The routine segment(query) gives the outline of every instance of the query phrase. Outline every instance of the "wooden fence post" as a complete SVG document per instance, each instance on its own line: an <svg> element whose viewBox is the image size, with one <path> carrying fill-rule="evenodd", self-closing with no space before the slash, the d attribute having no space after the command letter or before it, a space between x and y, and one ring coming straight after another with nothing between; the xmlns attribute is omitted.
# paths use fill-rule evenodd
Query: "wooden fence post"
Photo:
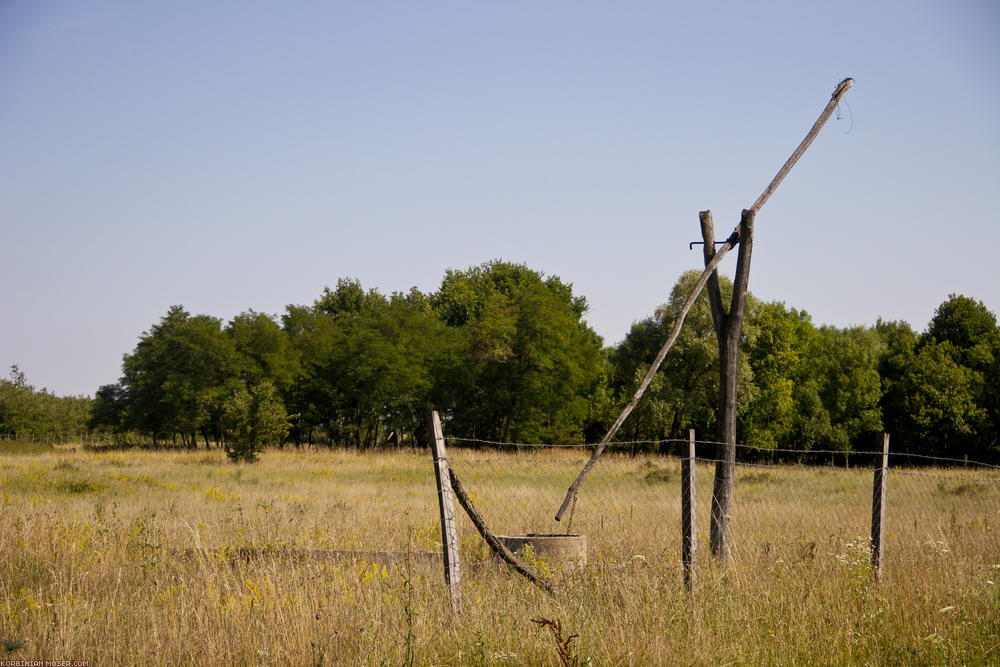
<svg viewBox="0 0 1000 667"><path fill-rule="evenodd" d="M888 467L889 433L883 433L883 449L881 467L874 470L871 532L872 566L875 580L878 581L882 578L884 549L887 471Z"/></svg>
<svg viewBox="0 0 1000 667"><path fill-rule="evenodd" d="M432 446L439 503L445 580L448 587L452 611L461 612L461 597L459 556L452 486L447 463L443 433L438 412L432 411L430 417L430 423L432 438Z"/></svg>
<svg viewBox="0 0 1000 667"><path fill-rule="evenodd" d="M684 569L684 580L685 586L689 591L693 587L696 577L695 557L696 553L695 500L695 430L690 428L688 454L681 462L681 478L682 499L681 503L682 517L682 558Z"/></svg>

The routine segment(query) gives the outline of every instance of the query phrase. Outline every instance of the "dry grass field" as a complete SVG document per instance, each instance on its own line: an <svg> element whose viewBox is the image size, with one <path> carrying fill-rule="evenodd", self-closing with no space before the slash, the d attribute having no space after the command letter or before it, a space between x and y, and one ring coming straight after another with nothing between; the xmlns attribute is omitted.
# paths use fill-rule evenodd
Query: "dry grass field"
<svg viewBox="0 0 1000 667"><path fill-rule="evenodd" d="M459 519L464 605L459 616L449 610L441 567L416 553L441 550L431 455L422 452L268 451L256 465L231 465L220 452L42 450L23 453L0 453L0 640L0 658L83 660L102 664L559 665L553 635L530 619L557 619L571 640L572 660L581 665L734 664L1000 664L1000 482L996 473L937 470L890 471L885 575L877 585L871 578L867 543L871 508L871 470L740 466L733 523L738 557L730 566L713 565L707 553L708 505L712 472L707 463L697 470L699 539L698 580L690 595L684 588L680 563L680 482L678 461L651 457L607 457L581 491L571 530L588 535L590 566L580 572L538 562L558 582L558 594L550 596L487 559L487 549L464 516ZM516 453L453 450L451 464L497 533L565 531L551 518L588 452L539 450ZM351 560L322 557L305 549L414 553L389 562L370 554Z"/></svg>

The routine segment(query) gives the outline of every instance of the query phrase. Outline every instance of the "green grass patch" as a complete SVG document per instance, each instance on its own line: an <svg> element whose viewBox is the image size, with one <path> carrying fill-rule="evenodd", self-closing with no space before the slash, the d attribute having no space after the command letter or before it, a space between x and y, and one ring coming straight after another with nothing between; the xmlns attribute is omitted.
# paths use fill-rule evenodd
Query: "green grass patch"
<svg viewBox="0 0 1000 667"><path fill-rule="evenodd" d="M106 485L100 482L87 479L73 478L59 479L53 481L53 488L59 493L72 495L91 494L101 493L106 489Z"/></svg>

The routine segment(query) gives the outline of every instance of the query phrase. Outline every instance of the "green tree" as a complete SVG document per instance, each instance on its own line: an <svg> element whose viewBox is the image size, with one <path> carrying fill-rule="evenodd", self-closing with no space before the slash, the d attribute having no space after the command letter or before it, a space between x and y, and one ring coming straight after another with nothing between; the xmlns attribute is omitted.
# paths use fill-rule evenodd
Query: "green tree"
<svg viewBox="0 0 1000 667"><path fill-rule="evenodd" d="M283 404L273 384L269 381L263 381L249 388L239 386L224 402L224 411L225 437L224 446L227 456L234 461L251 462L256 461L263 448L269 444L280 444L289 432L288 418Z"/></svg>
<svg viewBox="0 0 1000 667"><path fill-rule="evenodd" d="M882 393L880 404L882 409L884 430L892 435L893 441L892 446L894 450L905 451L907 446L903 434L910 420L908 391L907 384L902 381L914 363L920 338L906 322L898 321L884 321L879 319L874 329L883 340L883 353L879 361L878 370L881 379Z"/></svg>
<svg viewBox="0 0 1000 667"><path fill-rule="evenodd" d="M931 342L921 346L900 379L901 411L905 418L898 423L899 434L906 450L939 456L988 455L979 438L987 419L987 411L978 404L974 388L977 383L974 371L956 362L955 357L960 355L950 342Z"/></svg>
<svg viewBox="0 0 1000 667"><path fill-rule="evenodd" d="M126 425L128 406L128 393L120 383L114 383L101 386L96 392L87 424L90 430L111 432L113 434L122 434L126 429Z"/></svg>
<svg viewBox="0 0 1000 667"><path fill-rule="evenodd" d="M971 371L968 381L976 404L986 414L982 419L976 420L975 432L968 437L976 443L965 446L970 455L992 458L1000 454L1000 390L1000 331L995 314L988 310L982 302L968 297L953 294L937 308L924 339L928 341L951 343L953 360Z"/></svg>
<svg viewBox="0 0 1000 667"><path fill-rule="evenodd" d="M28 383L25 375L16 364L10 367L9 379L0 381L0 434L7 436L27 435L42 436L62 435L79 432L85 429L92 400L81 396L73 397L58 397L44 389L39 390Z"/></svg>
<svg viewBox="0 0 1000 667"><path fill-rule="evenodd" d="M443 381L450 383L453 401L452 424L457 432L484 439L566 442L581 439L589 412L588 398L601 376L601 340L581 318L587 308L585 298L574 296L571 287L555 276L547 277L524 266L496 260L464 271L448 271L438 292L430 297L435 310L445 324L462 329L468 346L468 362Z"/></svg>
<svg viewBox="0 0 1000 667"><path fill-rule="evenodd" d="M926 338L938 343L949 342L957 356L956 361L975 371L982 371L992 365L997 341L999 335L996 317L982 302L968 297L953 294L937 308L926 333Z"/></svg>
<svg viewBox="0 0 1000 667"><path fill-rule="evenodd" d="M426 413L433 406L445 406L453 393L441 378L454 376L459 363L460 333L446 326L433 311L429 299L415 288L407 294L398 293L386 298L374 290L365 291L358 282L341 280L336 291L327 290L311 307L289 306L282 324L301 362L301 373L286 393L289 406L296 414L293 432L296 440L311 437L314 428L338 444L369 447L387 440L413 442L423 435Z"/></svg>
<svg viewBox="0 0 1000 667"><path fill-rule="evenodd" d="M173 306L159 322L142 335L134 351L124 357L121 384L126 393L128 406L127 417L128 426L138 431L151 434L155 442L158 436L179 434L188 446L196 446L196 436L200 432L208 444L210 436L218 439L221 434L222 403L238 383L237 357L233 343L223 332L220 319L205 315L190 316L181 306Z"/></svg>
<svg viewBox="0 0 1000 667"><path fill-rule="evenodd" d="M813 431L810 424L817 410L811 408L820 407L817 390L802 386L803 343L802 333L812 327L807 314L793 309L789 310L782 302L764 304L749 310L744 326L755 328L756 336L743 347L750 366L756 391L751 400L745 401L746 407L739 424L742 443L760 448L792 447L796 425L801 435ZM808 399L813 395L817 396L814 403Z"/></svg>
<svg viewBox="0 0 1000 667"><path fill-rule="evenodd" d="M34 401L33 396L34 390L27 382L24 374L17 365L12 365L10 369L9 380L0 380L0 428L4 435L13 436L23 433L32 433L36 431L38 426L37 415L33 405Z"/></svg>
<svg viewBox="0 0 1000 667"><path fill-rule="evenodd" d="M997 455L997 425L1000 421L1000 398L996 389L1000 384L1000 336L995 315L980 302L964 296L951 294L937 309L925 333L918 337L906 324L881 322L875 327L887 346L879 365L883 388L882 404L885 414L886 429L893 434L894 449L940 456L965 456L989 460Z"/></svg>
<svg viewBox="0 0 1000 667"><path fill-rule="evenodd" d="M249 310L238 315L231 320L225 330L235 349L239 376L244 383L252 386L266 380L272 381L277 388L282 389L291 385L300 372L299 360L290 340L288 333L269 315Z"/></svg>
<svg viewBox="0 0 1000 667"><path fill-rule="evenodd" d="M292 437L297 444L304 442L313 443L314 438L330 437L334 421L335 397L330 381L335 378L335 373L327 369L337 342L337 326L333 318L323 313L315 306L289 305L282 317L282 327L288 336L291 347L300 365L300 372L283 393L287 409L292 413Z"/></svg>
<svg viewBox="0 0 1000 667"><path fill-rule="evenodd" d="M882 341L876 332L864 327L840 328L825 326L819 329L810 346L807 373L816 381L818 393L830 420L830 431L823 444L828 448L848 450L866 436L880 431L882 427L880 403L882 391L878 368L879 360L883 352Z"/></svg>

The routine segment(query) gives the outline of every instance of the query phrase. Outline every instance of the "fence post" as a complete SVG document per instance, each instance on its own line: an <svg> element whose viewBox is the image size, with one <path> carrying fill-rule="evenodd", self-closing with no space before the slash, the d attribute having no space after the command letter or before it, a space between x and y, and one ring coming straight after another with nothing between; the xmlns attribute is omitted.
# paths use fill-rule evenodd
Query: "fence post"
<svg viewBox="0 0 1000 667"><path fill-rule="evenodd" d="M883 449L881 467L874 470L871 532L872 566L875 581L881 580L883 567L885 525L886 495L889 443L889 433L883 433Z"/></svg>
<svg viewBox="0 0 1000 667"><path fill-rule="evenodd" d="M682 516L682 558L684 569L684 579L685 587L689 590L693 587L696 577L695 555L696 550L695 507L695 430L690 428L688 454L681 462Z"/></svg>
<svg viewBox="0 0 1000 667"><path fill-rule="evenodd" d="M443 556L445 580L448 587L452 610L458 613L461 609L461 598L459 556L455 517L453 494L446 456L444 439L438 411L431 411L430 422L432 438L432 447L440 511Z"/></svg>

